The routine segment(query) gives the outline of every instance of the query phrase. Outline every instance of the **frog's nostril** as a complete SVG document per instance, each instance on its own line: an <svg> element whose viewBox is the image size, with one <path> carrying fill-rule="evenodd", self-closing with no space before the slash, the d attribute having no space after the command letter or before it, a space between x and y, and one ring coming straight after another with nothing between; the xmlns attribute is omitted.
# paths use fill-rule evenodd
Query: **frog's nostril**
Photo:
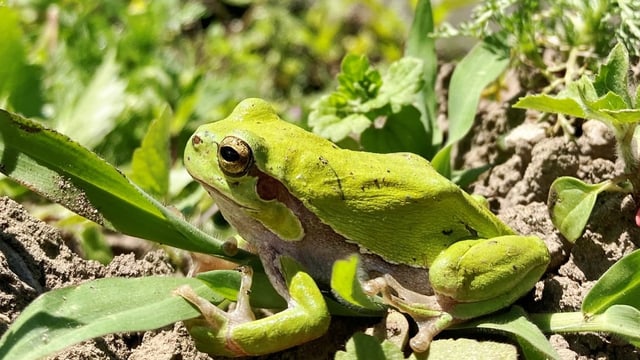
<svg viewBox="0 0 640 360"><path fill-rule="evenodd" d="M201 139L198 135L194 135L192 138L192 144L194 145L198 145L202 143L203 142L202 137Z"/></svg>

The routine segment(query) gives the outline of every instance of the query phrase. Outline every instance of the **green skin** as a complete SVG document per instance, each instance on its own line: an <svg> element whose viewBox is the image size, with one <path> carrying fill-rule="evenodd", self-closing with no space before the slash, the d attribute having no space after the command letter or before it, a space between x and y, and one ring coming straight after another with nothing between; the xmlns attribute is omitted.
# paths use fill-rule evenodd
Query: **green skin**
<svg viewBox="0 0 640 360"><path fill-rule="evenodd" d="M224 216L257 251L276 290L288 301L289 308L275 315L292 321L254 320L246 300L229 314L185 291L181 294L200 308L205 319L189 326L200 348L206 352L230 356L258 355L291 347L322 335L327 329L329 317L319 288L329 288L332 281L332 264L357 254L361 284L370 296L380 296L384 303L411 315L419 326L419 333L410 341L414 351L425 351L434 336L452 323L486 314L507 306L529 291L544 272L549 262L549 252L540 238L517 235L484 206L434 170L427 160L410 153L378 154L341 149L328 141L280 119L269 104L259 99L247 99L240 103L227 119L200 126L186 146L184 161L189 173L202 184L216 201ZM244 275L243 286L250 283L250 275Z"/></svg>

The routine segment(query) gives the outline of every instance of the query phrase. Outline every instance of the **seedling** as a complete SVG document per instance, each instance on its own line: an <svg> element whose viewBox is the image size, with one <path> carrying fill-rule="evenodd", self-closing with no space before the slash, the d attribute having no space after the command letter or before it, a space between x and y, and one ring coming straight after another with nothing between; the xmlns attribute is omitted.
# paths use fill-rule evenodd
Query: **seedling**
<svg viewBox="0 0 640 360"><path fill-rule="evenodd" d="M591 185L571 177L561 177L555 180L550 189L548 201L553 222L565 237L572 242L581 236L593 208L598 194L604 191L619 191L632 194L638 204L640 199L640 163L638 143L640 135L637 131L640 120L640 88L636 88L634 93L630 91L628 75L629 65L629 55L623 44L617 44L610 53L607 60L600 68L594 79L583 75L579 80L569 83L566 89L555 96L544 94L529 95L519 100L514 106L518 108L532 109L545 112L551 112L581 118L598 120L606 124L614 133L617 143L618 153L625 165L625 173L614 179ZM636 216L636 222L640 227L640 211Z"/></svg>

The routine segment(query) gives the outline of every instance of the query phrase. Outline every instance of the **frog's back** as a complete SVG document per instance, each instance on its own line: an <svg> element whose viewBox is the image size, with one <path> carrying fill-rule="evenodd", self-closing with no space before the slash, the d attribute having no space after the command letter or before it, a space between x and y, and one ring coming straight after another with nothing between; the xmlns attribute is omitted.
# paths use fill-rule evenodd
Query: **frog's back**
<svg viewBox="0 0 640 360"><path fill-rule="evenodd" d="M359 244L366 251L386 255L385 261L428 267L437 254L456 241L473 238L486 238L513 233L502 222L457 186L441 175L423 158L410 153L378 154L339 149L332 147L315 153L301 148L294 150L301 153L287 165L287 170L282 174L289 189L308 208L339 233Z"/></svg>
<svg viewBox="0 0 640 360"><path fill-rule="evenodd" d="M246 135L255 141L252 146L260 170L279 181L311 211L337 232L360 246L362 251L383 254L387 261L422 267L427 267L440 252L456 241L472 238L485 238L514 233L510 229L458 187L435 171L425 159L410 153L378 154L340 149L329 141L280 119L268 103L258 99L249 99L240 104L229 118L219 125L227 129L222 132Z"/></svg>

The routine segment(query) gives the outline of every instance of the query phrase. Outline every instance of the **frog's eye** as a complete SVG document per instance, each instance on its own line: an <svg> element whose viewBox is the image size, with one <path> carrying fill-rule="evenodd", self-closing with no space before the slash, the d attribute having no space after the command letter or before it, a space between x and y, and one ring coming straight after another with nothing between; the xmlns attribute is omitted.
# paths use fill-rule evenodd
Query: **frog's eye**
<svg viewBox="0 0 640 360"><path fill-rule="evenodd" d="M237 177L245 175L253 163L253 157L251 148L246 142L236 137L228 136L223 139L219 144L217 153L219 165L222 171L228 176Z"/></svg>

